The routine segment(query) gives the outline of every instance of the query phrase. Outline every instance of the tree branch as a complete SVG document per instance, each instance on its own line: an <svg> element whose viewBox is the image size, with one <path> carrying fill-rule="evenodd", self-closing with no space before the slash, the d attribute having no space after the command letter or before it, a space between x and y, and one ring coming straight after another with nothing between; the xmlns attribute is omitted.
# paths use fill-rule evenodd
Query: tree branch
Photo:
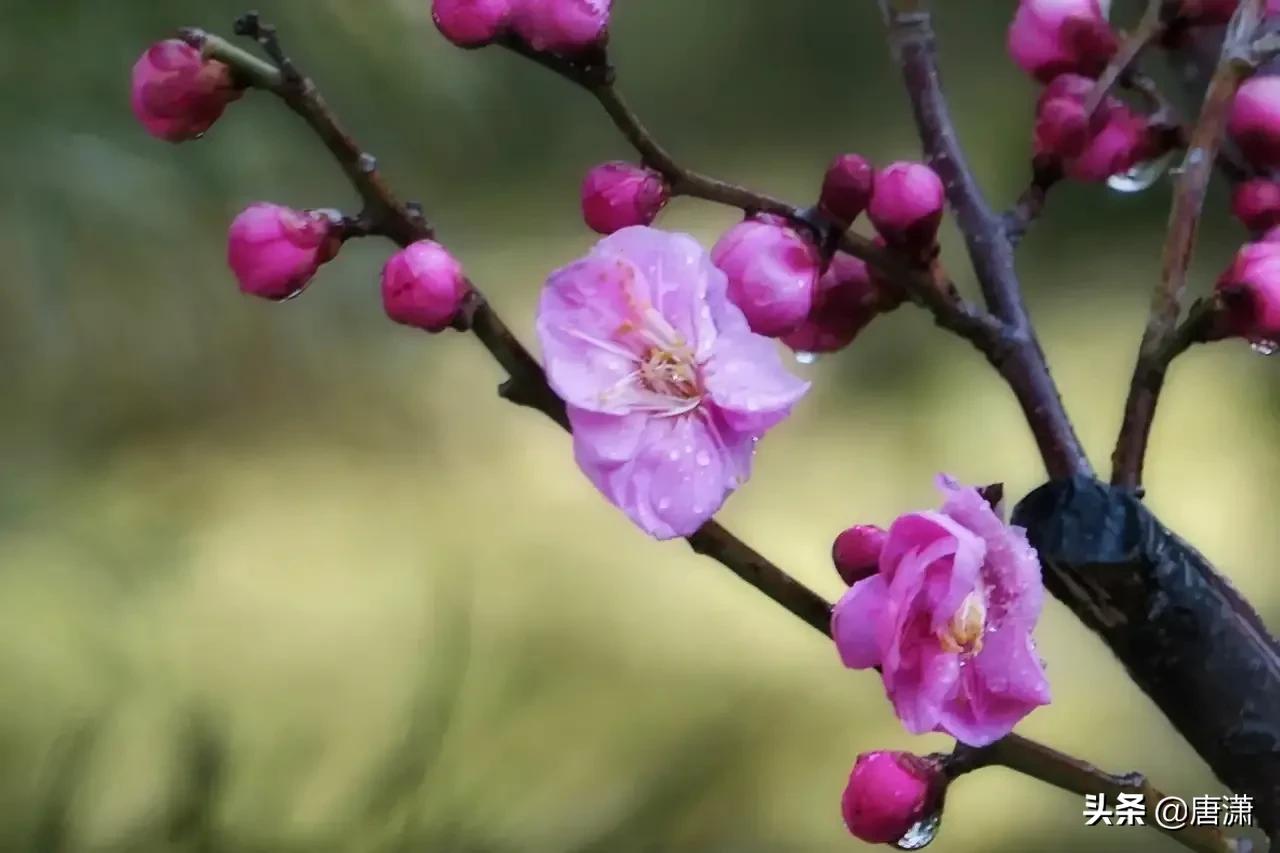
<svg viewBox="0 0 1280 853"><path fill-rule="evenodd" d="M415 207L400 203L374 169L348 170L347 159L361 148L344 132L312 83L295 70L293 76L305 85L297 86L268 72L262 61L200 30L183 30L183 38L231 66L249 84L273 93L303 117L330 149L374 215L360 235L382 235L402 246L431 234ZM830 604L713 520L686 540L696 553L712 558L822 634L830 637ZM511 378L501 388L502 397L542 413L564 428L569 428L563 402L550 389L542 368L491 307L478 289L473 289L458 325L473 332ZM1023 773L1069 791L1105 791L1117 778L1021 736L1011 735L999 742L1000 762ZM1208 853L1229 853L1233 848L1222 838L1217 846L1187 846Z"/></svg>
<svg viewBox="0 0 1280 853"><path fill-rule="evenodd" d="M1146 449L1169 361L1187 347L1177 350L1169 345L1178 334L1178 320L1206 193L1221 144L1232 100L1241 82L1257 67L1254 42L1263 18L1264 0L1244 0L1228 28L1218 66L1207 91L1197 124L1192 132L1175 192L1163 254L1161 281L1154 293L1131 384L1121 429L1112 458L1112 484L1137 490L1141 485Z"/></svg>

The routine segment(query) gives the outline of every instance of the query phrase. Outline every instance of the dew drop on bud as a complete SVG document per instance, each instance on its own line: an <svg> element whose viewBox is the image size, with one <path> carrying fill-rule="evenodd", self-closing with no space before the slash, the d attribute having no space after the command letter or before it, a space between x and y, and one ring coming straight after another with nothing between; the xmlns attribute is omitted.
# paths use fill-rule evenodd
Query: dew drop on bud
<svg viewBox="0 0 1280 853"><path fill-rule="evenodd" d="M813 365L821 358L819 353L804 351L799 351L795 353L795 360L802 365Z"/></svg>
<svg viewBox="0 0 1280 853"><path fill-rule="evenodd" d="M1259 340L1251 343L1251 349L1256 353L1263 356L1271 356L1280 350L1280 343L1270 340Z"/></svg>
<svg viewBox="0 0 1280 853"><path fill-rule="evenodd" d="M940 810L929 815L910 827L907 831L893 846L901 850L919 850L930 844L936 837L940 828L942 818L942 814Z"/></svg>
<svg viewBox="0 0 1280 853"><path fill-rule="evenodd" d="M1107 180L1107 186L1114 191L1122 193L1135 193L1145 191L1155 184L1168 170L1175 154L1171 152L1160 157L1137 164L1125 171L1112 176Z"/></svg>

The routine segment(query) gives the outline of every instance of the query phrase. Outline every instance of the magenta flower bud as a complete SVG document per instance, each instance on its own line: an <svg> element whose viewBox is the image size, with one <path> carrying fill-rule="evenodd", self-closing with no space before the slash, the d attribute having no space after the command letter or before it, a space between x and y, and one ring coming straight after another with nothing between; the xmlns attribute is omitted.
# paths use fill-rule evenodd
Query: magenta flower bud
<svg viewBox="0 0 1280 853"><path fill-rule="evenodd" d="M579 53L602 43L606 39L611 10L612 0L518 0L513 14L512 25L516 32L536 50L565 54Z"/></svg>
<svg viewBox="0 0 1280 853"><path fill-rule="evenodd" d="M622 162L611 162L594 167L585 178L581 189L583 216L587 225L598 233L607 235L630 226L651 224L669 199L669 189L661 175L649 169Z"/></svg>
<svg viewBox="0 0 1280 853"><path fill-rule="evenodd" d="M1232 204L1233 214L1252 232L1264 232L1280 224L1280 183L1269 179L1258 178L1240 183L1234 192Z"/></svg>
<svg viewBox="0 0 1280 853"><path fill-rule="evenodd" d="M832 557L836 570L844 581L850 586L877 573L880 556L887 536L886 530L874 525L856 525L842 532L833 543Z"/></svg>
<svg viewBox="0 0 1280 853"><path fill-rule="evenodd" d="M512 14L512 0L432 0L432 19L439 30L450 42L462 47L478 47L494 41L506 29Z"/></svg>
<svg viewBox="0 0 1280 853"><path fill-rule="evenodd" d="M441 245L431 240L420 240L399 251L388 260L382 272L381 288L385 311L393 321L435 333L448 328L457 316L469 291L469 287L460 263Z"/></svg>
<svg viewBox="0 0 1280 853"><path fill-rule="evenodd" d="M936 762L905 752L878 751L858 755L842 797L842 813L847 827L854 836L868 843L891 844L903 838L913 826L938 812L946 784L945 776Z"/></svg>
<svg viewBox="0 0 1280 853"><path fill-rule="evenodd" d="M1280 76L1254 76L1239 88L1234 100L1228 122L1228 131L1247 159L1255 166L1261 169L1272 169L1280 167Z"/></svg>
<svg viewBox="0 0 1280 853"><path fill-rule="evenodd" d="M1064 74L1055 78L1045 89L1038 102L1035 132L1035 149L1038 156L1051 156L1060 160L1067 175L1079 181L1100 182L1158 154L1157 141L1147 118L1137 114L1117 98L1107 96L1091 117L1085 114L1085 104L1094 84L1094 80L1074 74Z"/></svg>
<svg viewBox="0 0 1280 853"><path fill-rule="evenodd" d="M782 341L795 352L814 353L836 352L848 346L877 314L891 310L901 304L902 294L878 277L873 277L865 263L843 252L838 252L818 282L809 314L797 329L782 337Z"/></svg>
<svg viewBox="0 0 1280 853"><path fill-rule="evenodd" d="M856 154L845 154L836 158L828 168L822 186L819 205L824 212L846 225L852 222L865 210L872 195L875 177L874 167L864 158Z"/></svg>
<svg viewBox="0 0 1280 853"><path fill-rule="evenodd" d="M796 330L810 313L822 263L817 248L780 216L759 216L738 224L724 234L712 250L712 261L728 278L728 298L744 313L752 332L769 337L780 337Z"/></svg>
<svg viewBox="0 0 1280 853"><path fill-rule="evenodd" d="M1101 73L1118 48L1118 41L1107 20L1099 0L1021 0L1008 34L1008 49L1015 62L1026 72L1041 82L1049 82L1059 74L1071 72L1094 76Z"/></svg>
<svg viewBox="0 0 1280 853"><path fill-rule="evenodd" d="M897 162L880 171L876 177L874 192L868 211L871 220L889 246L914 250L931 249L935 244L945 202L945 191L941 180L931 168L922 164L909 162Z"/></svg>
<svg viewBox="0 0 1280 853"><path fill-rule="evenodd" d="M1216 290L1226 309L1225 331L1230 335L1244 338L1256 344L1274 346L1280 339L1280 243L1267 239L1260 242L1245 244L1238 253L1231 267L1222 274L1216 285Z"/></svg>
<svg viewBox="0 0 1280 853"><path fill-rule="evenodd" d="M243 292L277 301L295 296L305 288L320 266L335 256L342 242L328 216L314 211L300 211L269 203L255 203L239 214L229 227L228 262Z"/></svg>
<svg viewBox="0 0 1280 853"><path fill-rule="evenodd" d="M182 41L172 39L156 43L146 50L135 64L132 71L131 108L150 136L172 142L181 142L197 138L207 131L221 115L228 104L241 96L243 90L235 85L230 68L222 62L204 58L198 50Z"/></svg>

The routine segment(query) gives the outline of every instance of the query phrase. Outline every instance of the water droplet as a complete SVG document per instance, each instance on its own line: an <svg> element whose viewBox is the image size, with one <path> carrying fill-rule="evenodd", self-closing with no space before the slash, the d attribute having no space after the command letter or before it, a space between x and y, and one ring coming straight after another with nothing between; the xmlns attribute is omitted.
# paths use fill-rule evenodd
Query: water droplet
<svg viewBox="0 0 1280 853"><path fill-rule="evenodd" d="M760 406L759 402L755 399L748 399L746 403L746 408L748 412L754 412L758 411Z"/></svg>
<svg viewBox="0 0 1280 853"><path fill-rule="evenodd" d="M710 465L712 460L710 454L705 451L699 451L696 457L697 464L702 467L706 467Z"/></svg>
<svg viewBox="0 0 1280 853"><path fill-rule="evenodd" d="M818 353L805 351L797 351L795 354L795 359L799 364L806 365L810 365L814 364L819 360L820 356Z"/></svg>
<svg viewBox="0 0 1280 853"><path fill-rule="evenodd" d="M668 457L672 461L678 461L680 457L679 451L674 449L669 452Z"/></svg>
<svg viewBox="0 0 1280 853"><path fill-rule="evenodd" d="M1141 192L1150 188L1167 172L1176 152L1170 152L1157 158L1137 164L1128 170L1110 177L1107 181L1108 187L1114 191L1122 193L1134 193Z"/></svg>
<svg viewBox="0 0 1280 853"><path fill-rule="evenodd" d="M664 497L659 500L657 505L658 511L665 511L669 509L671 505L671 501L670 498Z"/></svg>
<svg viewBox="0 0 1280 853"><path fill-rule="evenodd" d="M1280 343L1270 340L1259 340L1251 343L1251 349L1256 353L1263 356L1269 356L1273 355L1280 350Z"/></svg>
<svg viewBox="0 0 1280 853"><path fill-rule="evenodd" d="M902 850L918 850L924 848L936 838L941 824L941 810L926 817L912 826L907 831L893 846Z"/></svg>
<svg viewBox="0 0 1280 853"><path fill-rule="evenodd" d="M695 515L700 515L705 509L700 505L696 504L692 508L692 513Z"/></svg>

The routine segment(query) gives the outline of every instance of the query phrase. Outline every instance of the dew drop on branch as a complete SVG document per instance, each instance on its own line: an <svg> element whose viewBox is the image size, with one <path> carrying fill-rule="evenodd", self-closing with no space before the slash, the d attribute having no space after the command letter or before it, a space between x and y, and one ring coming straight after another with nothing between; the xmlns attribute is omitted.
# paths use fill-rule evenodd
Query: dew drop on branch
<svg viewBox="0 0 1280 853"><path fill-rule="evenodd" d="M1160 157L1137 164L1128 170L1112 176L1107 180L1107 186L1114 191L1122 193L1135 193L1145 191L1155 184L1168 170L1175 154L1171 152Z"/></svg>

